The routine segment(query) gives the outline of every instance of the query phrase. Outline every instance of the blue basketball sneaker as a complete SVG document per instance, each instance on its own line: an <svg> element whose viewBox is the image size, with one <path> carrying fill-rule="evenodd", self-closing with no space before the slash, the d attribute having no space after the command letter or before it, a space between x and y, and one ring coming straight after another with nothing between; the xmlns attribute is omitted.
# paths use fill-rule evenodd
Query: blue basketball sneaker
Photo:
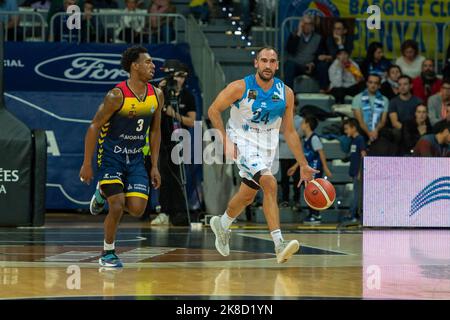
<svg viewBox="0 0 450 320"><path fill-rule="evenodd" d="M100 214L103 210L105 206L106 202L106 200L103 196L100 191L99 183L97 183L96 191L95 192L91 199L90 204L90 211L92 215L96 215Z"/></svg>
<svg viewBox="0 0 450 320"><path fill-rule="evenodd" d="M119 257L116 255L114 250L109 250L111 251L104 251L100 259L99 260L99 264L104 267L120 268L124 266L123 265Z"/></svg>

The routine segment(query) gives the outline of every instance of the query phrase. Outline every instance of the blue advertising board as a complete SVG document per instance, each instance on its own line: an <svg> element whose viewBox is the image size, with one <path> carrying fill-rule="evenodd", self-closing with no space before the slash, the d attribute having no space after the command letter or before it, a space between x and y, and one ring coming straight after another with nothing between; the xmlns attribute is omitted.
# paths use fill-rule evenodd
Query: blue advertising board
<svg viewBox="0 0 450 320"><path fill-rule="evenodd" d="M73 209L86 208L96 185L87 187L78 180L79 169L83 161L84 145L84 137L88 126L108 90L127 78L128 74L121 69L120 62L121 53L126 49L127 45L50 43L20 43L8 42L5 47L5 103L8 110L32 129L44 129L47 134L48 146L47 191L46 209ZM156 67L155 86L165 75L160 69L166 59L176 59L188 65L193 70L188 46L184 44L175 45L152 45L147 47ZM200 117L202 108L198 80L192 71L186 85L196 98L197 113Z"/></svg>

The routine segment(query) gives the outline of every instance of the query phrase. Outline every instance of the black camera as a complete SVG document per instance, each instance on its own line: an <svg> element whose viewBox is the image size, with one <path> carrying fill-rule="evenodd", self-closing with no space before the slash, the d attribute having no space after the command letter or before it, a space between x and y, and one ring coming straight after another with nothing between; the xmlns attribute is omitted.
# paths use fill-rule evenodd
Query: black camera
<svg viewBox="0 0 450 320"><path fill-rule="evenodd" d="M163 89L166 98L167 98L170 105L174 107L177 102L177 95L176 97L177 89L177 81L173 78L178 75L187 76L187 70L184 64L183 64L178 60L166 60L162 68L161 68L163 72L167 73L167 76L163 79L165 79L166 83Z"/></svg>

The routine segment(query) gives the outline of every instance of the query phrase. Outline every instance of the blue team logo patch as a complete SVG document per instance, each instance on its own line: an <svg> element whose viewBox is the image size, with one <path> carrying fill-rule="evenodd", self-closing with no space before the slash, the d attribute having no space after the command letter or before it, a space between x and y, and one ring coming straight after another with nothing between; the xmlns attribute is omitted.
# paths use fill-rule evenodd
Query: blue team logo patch
<svg viewBox="0 0 450 320"><path fill-rule="evenodd" d="M450 176L446 176L434 180L424 188L415 196L411 202L410 215L411 216L417 213L421 209L426 206L434 202L442 200L450 200Z"/></svg>

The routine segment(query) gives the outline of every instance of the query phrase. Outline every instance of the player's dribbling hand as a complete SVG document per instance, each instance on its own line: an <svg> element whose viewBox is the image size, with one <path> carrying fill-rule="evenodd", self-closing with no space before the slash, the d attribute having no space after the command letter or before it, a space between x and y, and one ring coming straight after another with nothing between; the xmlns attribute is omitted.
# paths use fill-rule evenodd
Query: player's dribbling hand
<svg viewBox="0 0 450 320"><path fill-rule="evenodd" d="M157 167L153 167L151 170L150 175L152 185L154 189L158 189L160 187L161 183L161 177L159 171Z"/></svg>
<svg viewBox="0 0 450 320"><path fill-rule="evenodd" d="M93 178L93 171L92 166L86 165L83 164L80 170L79 177L80 177L80 181L89 185L91 181Z"/></svg>
<svg viewBox="0 0 450 320"><path fill-rule="evenodd" d="M315 173L319 173L319 171L314 169L307 165L305 166L300 166L300 180L298 186L299 188L304 181L307 182L313 180L314 175Z"/></svg>

